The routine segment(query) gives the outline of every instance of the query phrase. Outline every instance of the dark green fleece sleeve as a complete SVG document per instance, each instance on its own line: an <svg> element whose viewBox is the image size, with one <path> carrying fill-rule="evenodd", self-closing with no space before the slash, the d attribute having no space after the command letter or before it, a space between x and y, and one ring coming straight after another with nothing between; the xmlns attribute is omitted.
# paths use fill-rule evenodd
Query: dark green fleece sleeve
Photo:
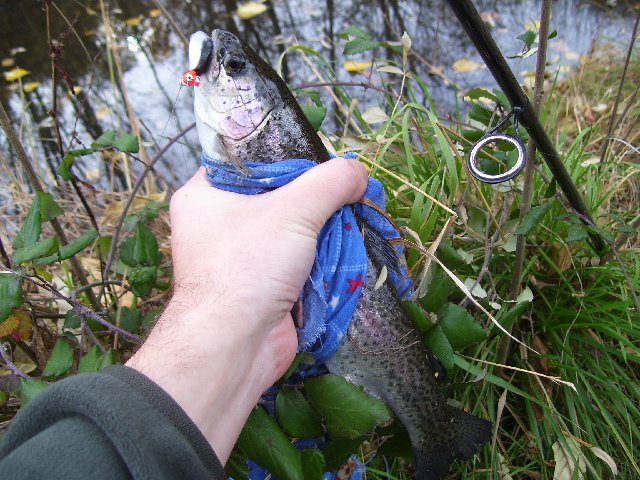
<svg viewBox="0 0 640 480"><path fill-rule="evenodd" d="M0 442L0 478L7 479L166 479L227 479L224 470L204 436L175 401L163 390L145 376L128 367L114 366L94 374L80 374L53 384L31 401L13 421L11 426Z"/></svg>

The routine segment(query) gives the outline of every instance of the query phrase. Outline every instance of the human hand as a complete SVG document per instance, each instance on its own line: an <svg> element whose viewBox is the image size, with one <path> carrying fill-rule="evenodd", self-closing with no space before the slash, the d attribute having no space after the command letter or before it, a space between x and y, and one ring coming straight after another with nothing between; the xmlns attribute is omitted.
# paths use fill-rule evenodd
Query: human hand
<svg viewBox="0 0 640 480"><path fill-rule="evenodd" d="M315 256L317 234L331 214L345 204L357 201L366 189L367 173L359 162L337 158L315 167L288 185L261 195L247 196L214 189L208 184L202 169L171 197L172 246L175 284L173 298L146 342L127 365L140 371L164 388L184 409L209 440L221 462L225 462L249 413L263 392L282 376L295 355L297 340L290 312L311 269Z"/></svg>

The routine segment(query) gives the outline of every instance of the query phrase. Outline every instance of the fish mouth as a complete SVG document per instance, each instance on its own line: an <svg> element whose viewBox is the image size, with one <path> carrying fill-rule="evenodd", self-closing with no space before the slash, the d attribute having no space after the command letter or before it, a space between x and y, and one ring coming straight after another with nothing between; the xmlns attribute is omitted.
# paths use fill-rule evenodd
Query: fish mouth
<svg viewBox="0 0 640 480"><path fill-rule="evenodd" d="M228 133L224 133L220 132L221 136L229 139L236 142L240 142L250 137L260 131L269 120L274 109L275 108L271 108L265 113L263 117L258 124L254 126L251 130L246 133L243 133L239 135L232 135ZM228 122L231 121L242 128L241 124L237 123L233 118L233 116L228 117ZM233 131L233 128L228 128L229 131ZM230 127L229 123L225 122L227 123L227 127Z"/></svg>

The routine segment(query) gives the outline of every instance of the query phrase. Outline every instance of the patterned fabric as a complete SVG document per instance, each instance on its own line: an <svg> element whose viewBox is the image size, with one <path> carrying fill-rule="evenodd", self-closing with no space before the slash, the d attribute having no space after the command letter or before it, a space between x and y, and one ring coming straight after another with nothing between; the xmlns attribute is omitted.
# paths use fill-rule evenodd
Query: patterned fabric
<svg viewBox="0 0 640 480"><path fill-rule="evenodd" d="M356 222L356 214L387 238L396 238L400 235L391 224L375 210L362 204L343 207L332 215L319 234L316 259L302 293L304 327L298 330L298 351L311 353L318 365L323 363L335 353L347 331L363 287L367 272L367 256L363 239ZM310 160L302 159L285 160L269 164L247 162L243 165L249 170L244 174L231 165L219 162L203 153L201 159L206 171L206 176L212 186L223 190L245 194L257 194L277 188L290 182L318 164ZM381 182L370 178L364 196L381 208L385 208L384 191ZM410 287L410 280L403 277L405 271L401 271L402 276L389 271L389 276L401 295L405 295Z"/></svg>

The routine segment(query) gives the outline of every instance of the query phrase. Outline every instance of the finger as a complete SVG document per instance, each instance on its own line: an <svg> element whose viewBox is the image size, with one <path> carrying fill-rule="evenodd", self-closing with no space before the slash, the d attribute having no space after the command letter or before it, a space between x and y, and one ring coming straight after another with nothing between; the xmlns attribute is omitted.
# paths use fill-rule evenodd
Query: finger
<svg viewBox="0 0 640 480"><path fill-rule="evenodd" d="M358 201L362 196L366 188L368 176L366 168L359 161L340 158L335 158L313 168L292 182L272 192L275 196L286 197L281 200L286 204L292 206L292 213L303 214L316 225L323 225L332 214L344 205Z"/></svg>

